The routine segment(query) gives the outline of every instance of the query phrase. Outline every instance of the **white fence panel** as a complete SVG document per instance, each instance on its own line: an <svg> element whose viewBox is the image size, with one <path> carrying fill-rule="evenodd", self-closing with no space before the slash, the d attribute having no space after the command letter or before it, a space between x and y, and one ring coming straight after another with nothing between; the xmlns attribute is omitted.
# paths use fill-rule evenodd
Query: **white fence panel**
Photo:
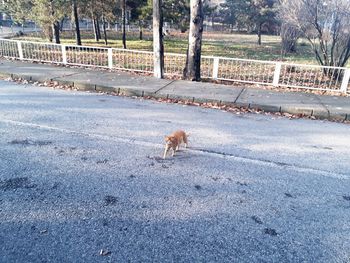
<svg viewBox="0 0 350 263"><path fill-rule="evenodd" d="M62 55L61 46L56 44L52 44L42 43L31 42L21 41L22 52L23 56L23 60L38 61L43 62L58 63L62 63Z"/></svg>
<svg viewBox="0 0 350 263"><path fill-rule="evenodd" d="M186 63L186 55L182 54L169 53L165 53L164 58L164 74L170 76L181 76L183 75L183 71Z"/></svg>
<svg viewBox="0 0 350 263"><path fill-rule="evenodd" d="M279 85L286 87L312 89L326 91L341 91L342 82L345 72L346 68L334 67L325 67L312 65L290 64L283 63L282 65L280 78Z"/></svg>
<svg viewBox="0 0 350 263"><path fill-rule="evenodd" d="M214 57L204 56L202 56L201 59L201 77L204 78L213 78L214 66Z"/></svg>
<svg viewBox="0 0 350 263"><path fill-rule="evenodd" d="M166 75L173 76L182 76L186 63L186 55L182 54L170 53L165 53L164 60L164 71ZM213 57L205 56L201 56L201 77L205 79L208 78L212 78L213 75L214 59Z"/></svg>
<svg viewBox="0 0 350 263"><path fill-rule="evenodd" d="M85 46L79 46L67 45L66 48L66 56L67 64L74 65L82 66L97 67L108 68L109 64L108 63L108 48L91 47Z"/></svg>
<svg viewBox="0 0 350 263"><path fill-rule="evenodd" d="M274 62L254 60L237 59L229 58L225 58L219 57L219 64L217 76L217 79L222 80L234 81L239 82L246 83L259 84L272 85L274 78L276 63Z"/></svg>
<svg viewBox="0 0 350 263"><path fill-rule="evenodd" d="M0 56L12 58L19 58L19 54L17 41L13 41L5 39L0 39Z"/></svg>
<svg viewBox="0 0 350 263"><path fill-rule="evenodd" d="M153 52L142 51L138 51L123 49L112 49L113 54L112 57L113 64L113 68L134 71L143 72L147 72L152 73L153 71Z"/></svg>

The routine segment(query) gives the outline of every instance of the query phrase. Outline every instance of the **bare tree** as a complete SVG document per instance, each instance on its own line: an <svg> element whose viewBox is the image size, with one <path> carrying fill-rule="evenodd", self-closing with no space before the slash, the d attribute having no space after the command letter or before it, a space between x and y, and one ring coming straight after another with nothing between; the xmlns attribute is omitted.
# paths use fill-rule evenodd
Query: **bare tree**
<svg viewBox="0 0 350 263"><path fill-rule="evenodd" d="M301 32L294 26L288 23L284 22L282 22L280 34L281 38L282 46L282 53L283 57L286 53L296 53L297 49L297 42L301 35Z"/></svg>
<svg viewBox="0 0 350 263"><path fill-rule="evenodd" d="M186 64L183 74L184 79L199 81L201 77L200 75L201 57L202 36L204 15L203 10L203 0L191 0L190 3L191 12L190 19L190 27L188 45L187 53Z"/></svg>
<svg viewBox="0 0 350 263"><path fill-rule="evenodd" d="M162 0L153 0L153 40L154 62L154 76L158 78L163 78L164 70L164 55L163 34L163 16L161 8L162 4Z"/></svg>
<svg viewBox="0 0 350 263"><path fill-rule="evenodd" d="M123 47L124 49L128 48L126 46L126 27L125 29L126 25L126 0L122 0L121 2L122 18L122 41Z"/></svg>
<svg viewBox="0 0 350 263"><path fill-rule="evenodd" d="M108 45L108 38L107 34L106 25L107 22L104 15L102 15L103 30L104 38L105 45Z"/></svg>
<svg viewBox="0 0 350 263"><path fill-rule="evenodd" d="M82 45L81 38L79 23L78 11L77 2L76 0L72 0L72 8L73 14L75 25L76 42L77 45Z"/></svg>
<svg viewBox="0 0 350 263"><path fill-rule="evenodd" d="M345 66L350 57L350 17L349 13L350 7L350 0L281 0L281 15L284 20L295 27L302 32L306 39L310 42L316 58L319 63L324 66L336 66L341 67Z"/></svg>

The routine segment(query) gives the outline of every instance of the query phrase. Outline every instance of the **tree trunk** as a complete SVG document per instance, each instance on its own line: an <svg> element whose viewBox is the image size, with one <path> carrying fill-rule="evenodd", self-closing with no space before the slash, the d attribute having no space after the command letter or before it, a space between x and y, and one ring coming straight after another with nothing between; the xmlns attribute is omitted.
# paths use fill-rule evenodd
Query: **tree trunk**
<svg viewBox="0 0 350 263"><path fill-rule="evenodd" d="M55 39L55 43L58 44L60 44L60 25L59 21L55 21L52 26L53 34Z"/></svg>
<svg viewBox="0 0 350 263"><path fill-rule="evenodd" d="M101 34L100 25L100 21L99 17L96 17L96 26L98 38L101 39L102 38Z"/></svg>
<svg viewBox="0 0 350 263"><path fill-rule="evenodd" d="M44 27L43 30L45 35L47 35L49 42L53 42L53 30L52 26L48 25Z"/></svg>
<svg viewBox="0 0 350 263"><path fill-rule="evenodd" d="M158 78L163 78L164 74L164 55L163 34L163 16L161 7L162 5L162 1L160 0L153 0L153 41L154 63L154 76Z"/></svg>
<svg viewBox="0 0 350 263"><path fill-rule="evenodd" d="M139 40L143 40L143 33L142 22L140 19L139 24Z"/></svg>
<svg viewBox="0 0 350 263"><path fill-rule="evenodd" d="M104 15L102 17L103 26L103 30L104 38L105 45L108 45L108 41L106 29L106 23Z"/></svg>
<svg viewBox="0 0 350 263"><path fill-rule="evenodd" d="M263 44L261 42L261 37L262 31L261 33L262 29L262 25L263 24L259 23L258 28L258 45L259 45Z"/></svg>
<svg viewBox="0 0 350 263"><path fill-rule="evenodd" d="M63 31L63 29L65 18L62 18L60 22L59 23L59 29L61 33Z"/></svg>
<svg viewBox="0 0 350 263"><path fill-rule="evenodd" d="M78 45L82 45L80 31L79 23L78 10L76 0L72 0L72 6L74 19L75 25L76 44Z"/></svg>
<svg viewBox="0 0 350 263"><path fill-rule="evenodd" d="M52 28L51 26L52 34L52 39L53 37L55 38L55 42L56 44L60 44L60 26L59 21L56 21L52 23ZM50 6L51 16L54 17L55 15L55 10L53 6L53 2L50 2Z"/></svg>
<svg viewBox="0 0 350 263"><path fill-rule="evenodd" d="M93 18L93 28L95 40L97 43L99 40L99 38L97 30L97 23L96 18Z"/></svg>
<svg viewBox="0 0 350 263"><path fill-rule="evenodd" d="M183 74L184 78L189 80L200 81L201 48L202 42L203 22L204 18L203 7L203 0L191 0L190 3L191 12L189 36L187 54L186 65Z"/></svg>
<svg viewBox="0 0 350 263"><path fill-rule="evenodd" d="M125 26L126 28L126 0L122 0L122 41L123 47L124 49L128 48L126 46L126 31Z"/></svg>

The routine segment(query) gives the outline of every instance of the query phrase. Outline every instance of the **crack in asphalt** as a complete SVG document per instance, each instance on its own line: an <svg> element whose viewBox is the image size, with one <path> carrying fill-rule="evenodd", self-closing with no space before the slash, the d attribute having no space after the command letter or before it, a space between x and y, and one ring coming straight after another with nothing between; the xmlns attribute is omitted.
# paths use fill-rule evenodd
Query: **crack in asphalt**
<svg viewBox="0 0 350 263"><path fill-rule="evenodd" d="M173 80L171 81L162 87L158 89L158 90L154 92L156 94L160 91L164 89L169 86L175 82L177 81L175 80Z"/></svg>
<svg viewBox="0 0 350 263"><path fill-rule="evenodd" d="M187 148L186 151L187 151L202 155L210 155L216 157L231 159L239 162L267 166L275 168L282 168L295 171L307 173L311 173L322 176L345 180L350 180L350 175L323 170L318 169L309 167L300 166L292 164L259 158L255 158L243 156L239 156L234 154L212 150L205 149L201 148L194 148ZM44 125L23 122L11 120L6 120L2 119L0 122L13 125L30 127L40 129L50 130L54 131L93 138L102 140L120 142L125 143L136 144L142 146L162 148L164 147L164 145L145 141L127 138L105 135L97 134L93 134L82 132L61 128Z"/></svg>

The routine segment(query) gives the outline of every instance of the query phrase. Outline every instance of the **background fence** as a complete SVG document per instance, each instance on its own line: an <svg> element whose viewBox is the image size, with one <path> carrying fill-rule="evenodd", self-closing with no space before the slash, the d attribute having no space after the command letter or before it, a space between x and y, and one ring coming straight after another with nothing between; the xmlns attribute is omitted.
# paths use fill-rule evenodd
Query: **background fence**
<svg viewBox="0 0 350 263"><path fill-rule="evenodd" d="M313 65L292 64L288 63L218 57L202 56L201 67L201 74L202 78L222 80L244 83L258 84L265 85L319 90L323 91L350 92L350 68L330 67L325 67ZM86 46L64 45L45 43L0 39L0 56L23 60L54 63L66 65L72 65L96 67L153 73L153 52L122 49L96 47ZM181 76L186 60L185 54L165 53L165 74L171 76Z"/></svg>

